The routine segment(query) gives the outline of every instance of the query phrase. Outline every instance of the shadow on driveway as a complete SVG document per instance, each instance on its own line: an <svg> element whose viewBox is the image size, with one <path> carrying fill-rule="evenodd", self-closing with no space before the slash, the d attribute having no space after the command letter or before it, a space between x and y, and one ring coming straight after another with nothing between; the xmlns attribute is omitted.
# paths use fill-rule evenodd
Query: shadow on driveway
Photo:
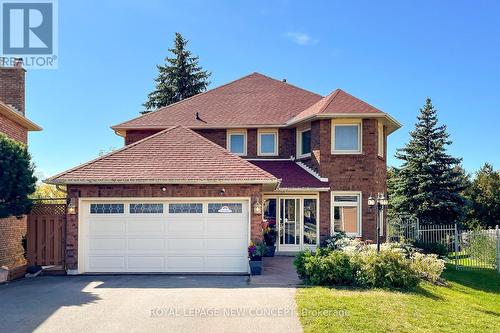
<svg viewBox="0 0 500 333"><path fill-rule="evenodd" d="M187 275L83 275L79 276L46 276L30 279L26 279L0 286L0 331L11 332L82 332L122 332L126 331L145 332L153 331L184 332L214 331L221 332L246 332L251 326L253 331L266 330L270 332L300 332L301 328L295 313L295 288L259 286L249 284L249 276ZM200 309L235 309L243 307L247 310L268 308L277 311L285 311L284 315L266 315L258 316L249 312L239 316L199 316L190 312L186 315L182 312ZM179 311L180 316L165 315L164 309ZM159 312L161 316L152 316Z"/></svg>
<svg viewBox="0 0 500 333"><path fill-rule="evenodd" d="M89 281L84 279L73 279L65 277L41 277L32 279L25 279L5 284L0 286L0 331L9 332L31 332L62 307L75 306L81 306L94 303L100 299L95 293L84 291L84 288L89 285Z"/></svg>

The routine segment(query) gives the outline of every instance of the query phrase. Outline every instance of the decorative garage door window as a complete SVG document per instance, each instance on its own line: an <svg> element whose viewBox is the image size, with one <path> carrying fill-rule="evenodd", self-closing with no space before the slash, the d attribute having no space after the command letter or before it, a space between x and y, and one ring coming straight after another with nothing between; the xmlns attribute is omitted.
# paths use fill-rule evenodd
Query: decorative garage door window
<svg viewBox="0 0 500 333"><path fill-rule="evenodd" d="M102 203L104 204L91 204L90 207L90 213L93 214L123 214L124 212L124 204L107 204Z"/></svg>
<svg viewBox="0 0 500 333"><path fill-rule="evenodd" d="M203 204L201 203L176 203L172 204L169 204L169 213L172 214L184 213L193 214L201 214L203 211Z"/></svg>
<svg viewBox="0 0 500 333"><path fill-rule="evenodd" d="M208 206L208 213L212 214L219 213L242 213L242 204L240 203L209 203Z"/></svg>
<svg viewBox="0 0 500 333"><path fill-rule="evenodd" d="M163 204L159 203L131 203L129 208L129 212L132 214L159 214L163 213Z"/></svg>

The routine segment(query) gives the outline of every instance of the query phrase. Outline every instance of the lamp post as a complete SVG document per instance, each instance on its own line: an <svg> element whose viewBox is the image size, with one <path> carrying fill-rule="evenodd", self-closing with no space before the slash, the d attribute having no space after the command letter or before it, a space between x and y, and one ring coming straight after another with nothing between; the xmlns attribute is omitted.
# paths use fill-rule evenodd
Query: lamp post
<svg viewBox="0 0 500 333"><path fill-rule="evenodd" d="M370 195L368 199L368 205L371 211L374 206L376 208L375 213L376 211L376 236L377 248L377 252L380 252L380 218L380 212L383 212L385 208L388 204L388 200L383 193L378 193L377 198L374 198L374 197Z"/></svg>

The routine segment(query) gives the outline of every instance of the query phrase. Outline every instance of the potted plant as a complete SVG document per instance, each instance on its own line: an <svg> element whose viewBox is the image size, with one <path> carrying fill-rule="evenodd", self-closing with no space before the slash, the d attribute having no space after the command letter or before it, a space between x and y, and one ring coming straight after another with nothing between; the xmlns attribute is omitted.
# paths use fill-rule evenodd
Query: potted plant
<svg viewBox="0 0 500 333"><path fill-rule="evenodd" d="M262 271L262 257L265 253L266 251L266 247L265 245L261 243L257 243L257 244L252 241L251 240L248 250L249 261L251 273L253 275L261 275Z"/></svg>
<svg viewBox="0 0 500 333"><path fill-rule="evenodd" d="M275 241L276 243L277 232L274 226L270 224L267 227L263 228L263 234L264 240L266 247L266 251L265 256L270 257L274 257L275 252L276 250Z"/></svg>

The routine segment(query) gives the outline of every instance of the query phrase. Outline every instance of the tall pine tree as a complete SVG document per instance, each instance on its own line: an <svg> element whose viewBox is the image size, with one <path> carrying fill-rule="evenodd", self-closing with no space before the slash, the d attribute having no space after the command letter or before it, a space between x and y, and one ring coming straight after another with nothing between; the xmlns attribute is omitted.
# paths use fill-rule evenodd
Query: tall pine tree
<svg viewBox="0 0 500 333"><path fill-rule="evenodd" d="M167 57L165 65L157 65L159 73L155 80L156 84L155 90L149 94L147 102L142 105L147 109L140 113L148 113L158 108L166 106L197 94L206 90L209 84L208 78L210 77L211 73L202 69L198 64L199 60L197 56L193 56L191 52L185 48L188 42L181 34L176 32L175 35L174 48L168 50L173 54L173 57Z"/></svg>
<svg viewBox="0 0 500 333"><path fill-rule="evenodd" d="M412 215L418 218L421 223L431 223L444 224L457 222L463 215L465 201L461 194L464 186L464 176L459 165L461 159L455 158L446 153L446 147L451 144L445 125L438 126L437 112L428 98L418 117L415 130L410 133L410 141L405 147L397 150L396 157L404 162L397 172L392 184L393 194L391 201L396 213L402 215Z"/></svg>

